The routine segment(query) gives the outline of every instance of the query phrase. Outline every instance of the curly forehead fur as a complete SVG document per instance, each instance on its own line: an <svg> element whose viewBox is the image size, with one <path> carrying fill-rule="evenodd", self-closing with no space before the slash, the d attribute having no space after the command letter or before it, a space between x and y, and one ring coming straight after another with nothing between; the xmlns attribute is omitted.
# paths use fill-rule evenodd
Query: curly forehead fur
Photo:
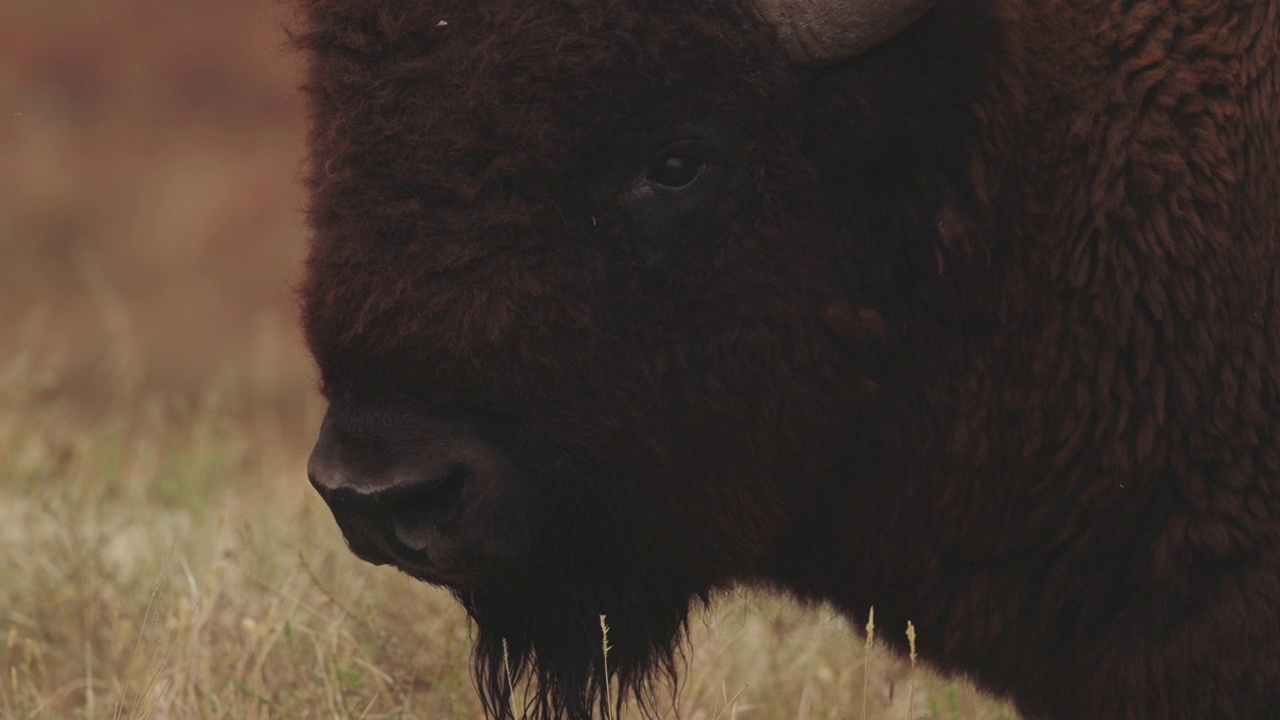
<svg viewBox="0 0 1280 720"><path fill-rule="evenodd" d="M772 34L728 0L300 0L306 18L295 39L309 58L311 247L301 293L304 329L332 408L360 407L391 396L433 415L474 422L520 466L537 535L526 567L496 585L457 591L477 625L476 675L490 716L513 716L508 670L535 683L523 709L529 718L582 717L609 712L598 616L612 626L608 672L651 709L653 677L671 678L688 607L737 582L770 585L890 627L917 626L923 658L1013 698L1028 718L1280 718L1280 93L1280 3L1237 0L944 0L906 31L862 56L821 68L791 65ZM640 202L633 191L662 148L693 133L716 151L714 201Z"/></svg>
<svg viewBox="0 0 1280 720"><path fill-rule="evenodd" d="M565 303L536 320L550 333L592 326L596 321L544 278L570 274L585 287L605 281L599 247L621 252L602 216L609 208L592 209L588 186L576 180L599 172L611 148L594 146L619 131L644 132L632 119L650 117L659 103L716 101L716 93L755 99L757 106L785 101L785 93L773 92L760 49L746 47L743 32L711 4L556 2L526 4L472 2L316 3L310 8L311 30L302 41L312 52L315 103L313 213L327 251L313 253L311 264L344 267L340 288L322 285L337 273L311 272L306 297L342 308L340 328L312 328L312 333L359 335L365 349L395 351L422 326L464 354L518 352L513 372L538 359L543 348L495 346L528 321L523 306ZM459 317L447 294L420 281L425 272L465 288L471 312ZM594 234L597 240L585 250L578 238ZM428 247L413 242L426 232L433 238ZM394 279L382 262L400 265ZM308 315L319 322L339 315ZM566 185L581 193L564 195ZM363 321L349 323L354 311Z"/></svg>

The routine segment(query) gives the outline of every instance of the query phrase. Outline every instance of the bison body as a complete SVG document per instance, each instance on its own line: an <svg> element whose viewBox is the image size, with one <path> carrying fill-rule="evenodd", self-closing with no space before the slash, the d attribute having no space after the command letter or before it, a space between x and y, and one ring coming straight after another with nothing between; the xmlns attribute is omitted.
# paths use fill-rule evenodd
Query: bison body
<svg viewBox="0 0 1280 720"><path fill-rule="evenodd" d="M1014 699L1028 718L1280 718L1280 4L1263 0L943 0L849 57L806 57L818 45L787 35L775 17L726 0L305 0L306 27L297 36L309 59L311 248L301 289L304 329L330 405L309 470L356 554L452 589L477 623L477 680L491 715L510 715L506 668L536 681L532 717L586 717L605 708L599 615L611 624L609 672L639 696L668 674L689 607L734 584L770 585L864 618L871 606L890 639L912 621L925 660Z"/></svg>

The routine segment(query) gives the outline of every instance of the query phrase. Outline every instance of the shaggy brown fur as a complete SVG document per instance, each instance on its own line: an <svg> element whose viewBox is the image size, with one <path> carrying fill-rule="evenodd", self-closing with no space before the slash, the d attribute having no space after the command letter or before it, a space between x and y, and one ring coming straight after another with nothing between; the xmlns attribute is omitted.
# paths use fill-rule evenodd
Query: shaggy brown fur
<svg viewBox="0 0 1280 720"><path fill-rule="evenodd" d="M303 0L308 23L297 39L310 58L312 243L302 292L306 335L334 410L357 415L392 399L425 416L464 419L514 460L534 532L517 571L492 581L451 584L478 623L478 676L490 714L509 717L502 639L516 671L537 677L532 717L585 717L603 708L597 615L608 614L613 631L610 670L642 697L654 667L670 671L688 604L736 582L773 585L894 627L916 624L924 658L1014 699L1029 718L1280 718L1280 4L1266 0L946 0L904 33L863 56L825 69L789 66L769 30L752 24L728 0ZM634 187L663 145L697 136L710 173L694 194L639 200Z"/></svg>

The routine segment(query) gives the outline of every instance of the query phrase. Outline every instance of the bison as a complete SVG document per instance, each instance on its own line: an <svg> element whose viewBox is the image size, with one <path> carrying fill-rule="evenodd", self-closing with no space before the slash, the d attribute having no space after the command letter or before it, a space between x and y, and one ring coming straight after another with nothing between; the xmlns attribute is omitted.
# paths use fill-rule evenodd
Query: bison
<svg viewBox="0 0 1280 720"><path fill-rule="evenodd" d="M732 585L771 587L898 630L915 623L921 656L942 672L965 673L1033 718L1280 718L1280 3L1260 0L301 0L297 41L309 64L309 253L301 286L301 321L328 406L307 471L356 556L452 590L476 624L476 684L491 717L577 718L613 712L621 694L652 709L655 689L674 677L687 612ZM612 653L602 659L599 616L608 617ZM516 709L512 680L535 688Z"/></svg>

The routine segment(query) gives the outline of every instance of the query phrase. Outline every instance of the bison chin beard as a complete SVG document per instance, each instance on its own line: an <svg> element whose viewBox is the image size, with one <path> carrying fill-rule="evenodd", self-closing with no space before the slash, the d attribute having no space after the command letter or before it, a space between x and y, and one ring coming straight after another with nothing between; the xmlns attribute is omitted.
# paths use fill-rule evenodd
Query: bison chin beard
<svg viewBox="0 0 1280 720"><path fill-rule="evenodd" d="M654 717L659 688L665 685L673 698L678 685L678 666L682 659L686 625L691 602L708 603L708 591L673 593L631 583L614 586L610 592L574 593L569 582L553 583L542 580L539 593L504 593L500 596L456 592L458 598L476 624L477 636L474 651L474 667L477 686L487 716L499 720L522 717L538 720L618 717L625 699L634 699L645 717ZM606 658L601 614L608 626L608 650ZM548 587L566 590L547 592Z"/></svg>

